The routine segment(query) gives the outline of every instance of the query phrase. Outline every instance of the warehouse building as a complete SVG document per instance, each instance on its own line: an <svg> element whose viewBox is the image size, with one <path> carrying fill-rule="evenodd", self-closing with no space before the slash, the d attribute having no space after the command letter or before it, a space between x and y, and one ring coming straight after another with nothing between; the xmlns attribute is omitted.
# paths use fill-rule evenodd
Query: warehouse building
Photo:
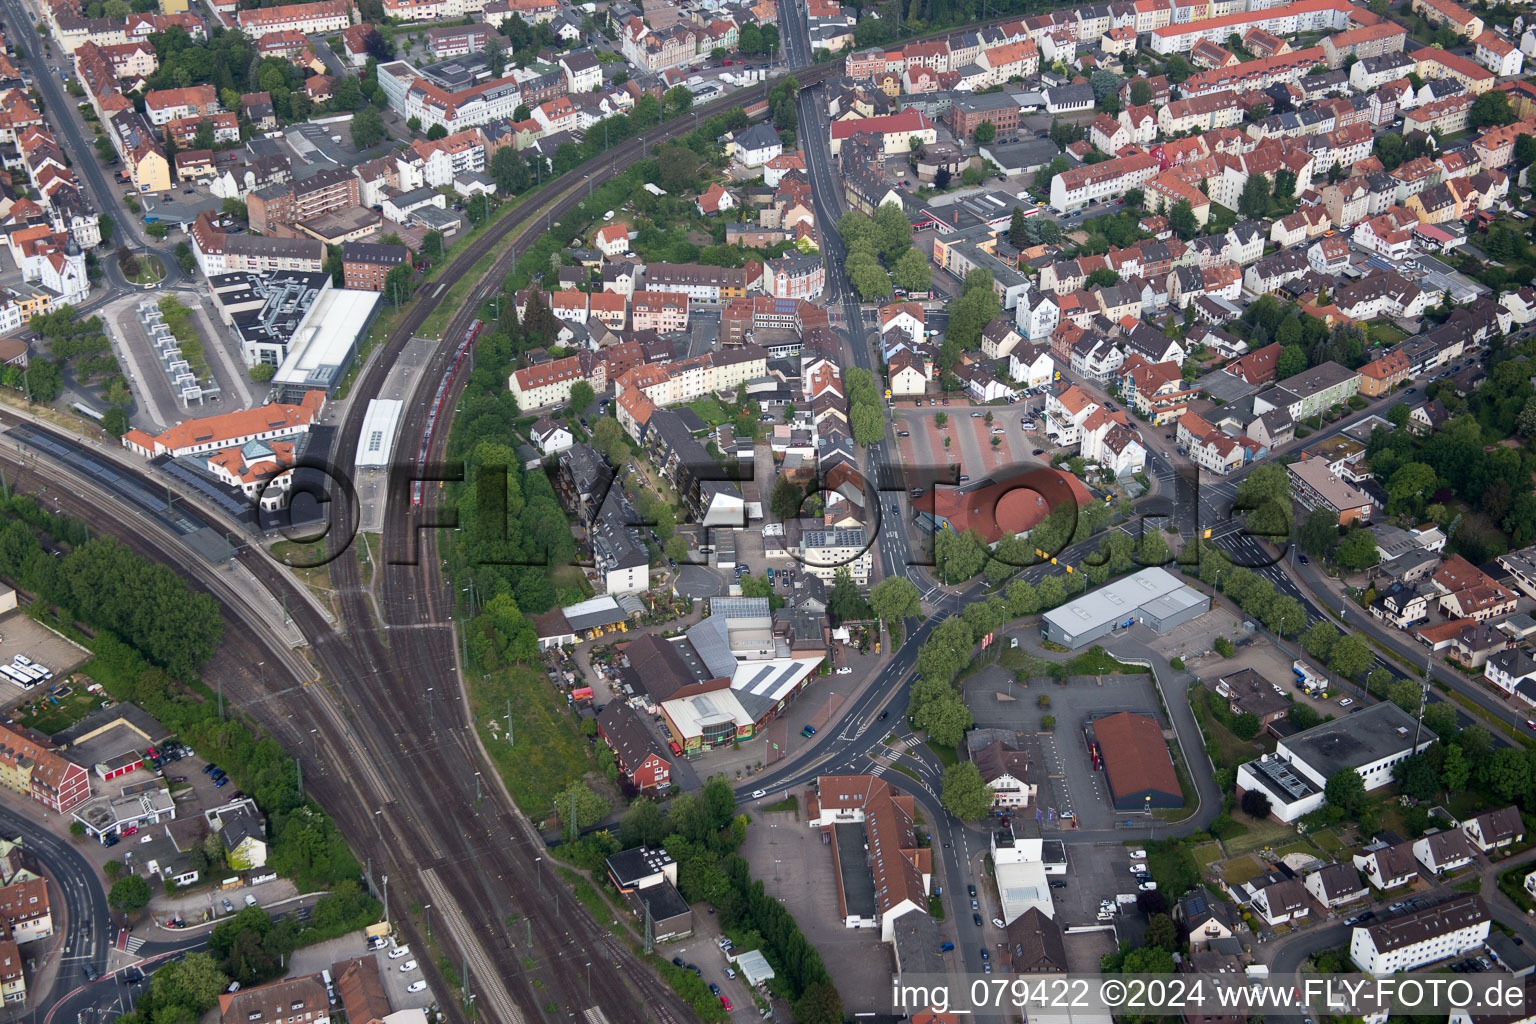
<svg viewBox="0 0 1536 1024"><path fill-rule="evenodd" d="M1118 811L1150 810L1154 808L1178 808L1184 804L1182 792L1160 725L1151 716L1129 712L1119 712L1093 721L1086 730L1090 749L1096 750L1108 783L1113 807Z"/></svg>
<svg viewBox="0 0 1536 1024"><path fill-rule="evenodd" d="M1134 624L1141 622L1160 634L1191 620L1209 610L1210 598L1161 568L1152 567L1097 588L1045 614L1042 619L1041 638L1071 648L1081 647Z"/></svg>

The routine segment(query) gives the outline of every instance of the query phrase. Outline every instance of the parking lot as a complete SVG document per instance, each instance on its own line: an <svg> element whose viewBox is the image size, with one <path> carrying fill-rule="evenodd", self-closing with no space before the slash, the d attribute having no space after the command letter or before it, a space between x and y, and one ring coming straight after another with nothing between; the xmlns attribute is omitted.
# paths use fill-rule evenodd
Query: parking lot
<svg viewBox="0 0 1536 1024"><path fill-rule="evenodd" d="M762 880L766 892L784 904L826 962L842 997L844 1010L851 1013L881 1012L889 1009L889 973L895 966L888 947L881 942L878 929L846 929L839 916L839 899L831 845L823 845L819 833L810 829L793 813L756 814L741 852L751 864L753 877Z"/></svg>
<svg viewBox="0 0 1536 1024"><path fill-rule="evenodd" d="M1048 678L1016 681L1013 672L994 664L973 676L965 685L966 700L976 718L992 727L1013 729L1023 734L1030 760L1043 768L1037 802L1047 836L1056 827L1109 828L1125 816L1111 809L1104 774L1093 768L1081 731L1090 719L1125 710L1162 717L1150 676L1138 674L1095 677L1072 677L1064 684ZM1048 714L1056 719L1054 730L1045 733L1041 721ZM1049 707L1041 707L1039 697L1049 697ZM1058 821L1049 820L1054 809ZM1062 814L1074 815L1062 821Z"/></svg>
<svg viewBox="0 0 1536 1024"><path fill-rule="evenodd" d="M89 652L17 609L0 618L0 664L11 666L18 655L52 672L54 679L47 681L52 685L61 685L67 682L69 674L89 659ZM24 689L21 685L6 678L0 682L0 704L8 709L47 690L36 685Z"/></svg>

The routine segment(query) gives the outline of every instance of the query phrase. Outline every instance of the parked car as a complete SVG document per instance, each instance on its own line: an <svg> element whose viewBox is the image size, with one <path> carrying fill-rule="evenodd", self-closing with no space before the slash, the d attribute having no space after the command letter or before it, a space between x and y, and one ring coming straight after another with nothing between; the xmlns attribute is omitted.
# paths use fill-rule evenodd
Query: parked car
<svg viewBox="0 0 1536 1024"><path fill-rule="evenodd" d="M1352 697L1344 697L1339 702L1341 707L1349 707L1355 703Z"/></svg>
<svg viewBox="0 0 1536 1024"><path fill-rule="evenodd" d="M723 1009L727 1011L733 1010L733 1005L728 996L719 993L719 998Z"/></svg>
<svg viewBox="0 0 1536 1024"><path fill-rule="evenodd" d="M427 982L424 980L418 980L407 987L407 993L417 993L425 990L427 986Z"/></svg>
<svg viewBox="0 0 1536 1024"><path fill-rule="evenodd" d="M410 955L410 950L408 946L402 946L389 951L388 958L393 959L398 959Z"/></svg>
<svg viewBox="0 0 1536 1024"><path fill-rule="evenodd" d="M979 912L973 913L973 921L977 928L983 927L983 920Z"/></svg>
<svg viewBox="0 0 1536 1024"><path fill-rule="evenodd" d="M257 900L252 894L245 894L244 899L244 905L248 907L253 907L257 905Z"/></svg>
<svg viewBox="0 0 1536 1024"><path fill-rule="evenodd" d="M810 737L814 736L816 732L815 728L809 725L805 725L801 731L801 736Z"/></svg>
<svg viewBox="0 0 1536 1024"><path fill-rule="evenodd" d="M227 913L234 913L235 909L229 899L225 898L221 900L222 909Z"/></svg>
<svg viewBox="0 0 1536 1024"><path fill-rule="evenodd" d="M968 895L973 898L977 896L977 890L974 884L969 884L967 888Z"/></svg>
<svg viewBox="0 0 1536 1024"><path fill-rule="evenodd" d="M707 985L711 993L717 996L721 995L721 990L717 983L712 982Z"/></svg>
<svg viewBox="0 0 1536 1024"><path fill-rule="evenodd" d="M400 973L408 973L417 969L419 963L415 960L409 960L399 968Z"/></svg>

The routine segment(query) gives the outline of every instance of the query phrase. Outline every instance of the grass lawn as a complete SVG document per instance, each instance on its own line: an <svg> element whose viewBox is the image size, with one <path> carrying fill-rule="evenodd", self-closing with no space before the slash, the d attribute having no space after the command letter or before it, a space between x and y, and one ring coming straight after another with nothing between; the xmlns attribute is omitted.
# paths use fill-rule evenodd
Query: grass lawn
<svg viewBox="0 0 1536 1024"><path fill-rule="evenodd" d="M920 776L912 769L904 765L897 763L893 763L888 766L892 770L900 773L916 781L921 782Z"/></svg>
<svg viewBox="0 0 1536 1024"><path fill-rule="evenodd" d="M774 812L783 812L787 811L795 813L798 820L798 804L797 797L793 795L789 795L783 799L774 803L763 806L760 810L765 813Z"/></svg>
<svg viewBox="0 0 1536 1024"><path fill-rule="evenodd" d="M139 272L130 279L132 283L139 285L146 285L158 283L165 278L165 272L163 266L158 258L152 256L139 259Z"/></svg>
<svg viewBox="0 0 1536 1024"><path fill-rule="evenodd" d="M720 425L731 419L725 408L717 399L710 397L703 397L687 403L688 407L708 423L712 425Z"/></svg>
<svg viewBox="0 0 1536 1024"><path fill-rule="evenodd" d="M1200 882L1200 868L1192 854L1192 847L1173 841L1161 841L1144 844L1147 851L1147 869L1167 899L1172 900Z"/></svg>
<svg viewBox="0 0 1536 1024"><path fill-rule="evenodd" d="M953 766L958 763L958 758L956 748L938 743L928 739L925 744L946 768Z"/></svg>
<svg viewBox="0 0 1536 1024"><path fill-rule="evenodd" d="M1263 874L1266 869L1264 864L1254 857L1246 855L1225 862L1221 873L1228 885L1233 886L1239 885Z"/></svg>
<svg viewBox="0 0 1536 1024"><path fill-rule="evenodd" d="M1406 338L1406 333L1393 322L1386 319L1382 319L1366 323L1367 336L1370 341L1388 345L1394 344Z"/></svg>
<svg viewBox="0 0 1536 1024"><path fill-rule="evenodd" d="M19 725L50 736L67 728L101 705L103 698L87 691L82 686L73 686L70 694L60 699L42 693L16 708L13 713ZM82 670L88 672L91 667L88 663Z"/></svg>
<svg viewBox="0 0 1536 1024"><path fill-rule="evenodd" d="M1094 646L1084 653L1073 658L1065 664L1069 675L1148 674L1149 668L1121 663L1098 646Z"/></svg>
<svg viewBox="0 0 1536 1024"><path fill-rule="evenodd" d="M1284 846L1276 847L1273 851L1276 856L1282 858L1294 853L1299 853L1311 856L1316 856L1317 851L1306 839L1300 839Z"/></svg>
<svg viewBox="0 0 1536 1024"><path fill-rule="evenodd" d="M1310 838L1324 853L1335 856L1346 848L1339 836L1332 829L1327 829L1311 834Z"/></svg>
<svg viewBox="0 0 1536 1024"><path fill-rule="evenodd" d="M1201 843L1193 849L1192 856L1203 873L1213 873L1212 865L1223 858L1223 853L1221 845L1215 842Z"/></svg>
<svg viewBox="0 0 1536 1024"><path fill-rule="evenodd" d="M1253 852L1268 847L1277 847L1288 844L1296 839L1295 828L1266 819L1262 821L1251 819L1244 815L1239 819L1249 826L1249 832L1225 842L1225 847L1230 854L1241 854Z"/></svg>
<svg viewBox="0 0 1536 1024"><path fill-rule="evenodd" d="M543 674L531 669L520 667L492 673L478 680L468 676L471 705L482 739L518 806L537 822L551 810L555 794L595 766L590 745L578 734L575 719ZM510 706L515 743L508 745L503 727L492 732L488 723L494 719L503 726Z"/></svg>

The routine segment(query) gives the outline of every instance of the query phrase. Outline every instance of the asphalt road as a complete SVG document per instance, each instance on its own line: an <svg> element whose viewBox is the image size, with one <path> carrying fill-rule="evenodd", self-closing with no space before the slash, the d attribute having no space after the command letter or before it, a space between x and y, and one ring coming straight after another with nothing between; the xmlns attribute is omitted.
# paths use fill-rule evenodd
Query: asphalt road
<svg viewBox="0 0 1536 1024"><path fill-rule="evenodd" d="M171 247L157 248L150 246L140 232L138 218L129 213L102 167L91 140L84 131L74 108L83 101L65 93L57 68L62 66L73 72L72 63L61 47L54 46L52 61L44 57L42 39L30 28L36 21L19 0L1 0L7 21L13 28L8 37L26 60L26 68L46 107L45 117L51 119L59 133L62 148L76 157L72 168L85 187L97 211L107 213L116 224L111 247L121 244L156 255L164 266L166 277L158 287L175 287L183 278ZM128 283L117 269L115 259L101 259L106 279L115 291L138 291L138 286Z"/></svg>
<svg viewBox="0 0 1536 1024"><path fill-rule="evenodd" d="M29 992L29 1000L36 1006L46 1006L61 993L71 991L88 980L83 969L88 965L99 973L104 971L113 930L109 907L98 874L73 845L42 826L33 816L33 808L25 815L0 805L0 826L7 836L21 836L26 847L43 866L64 902L62 915L55 910L54 921L65 921L64 941L59 953L60 961L52 984L48 989ZM34 813L45 813L39 804Z"/></svg>

